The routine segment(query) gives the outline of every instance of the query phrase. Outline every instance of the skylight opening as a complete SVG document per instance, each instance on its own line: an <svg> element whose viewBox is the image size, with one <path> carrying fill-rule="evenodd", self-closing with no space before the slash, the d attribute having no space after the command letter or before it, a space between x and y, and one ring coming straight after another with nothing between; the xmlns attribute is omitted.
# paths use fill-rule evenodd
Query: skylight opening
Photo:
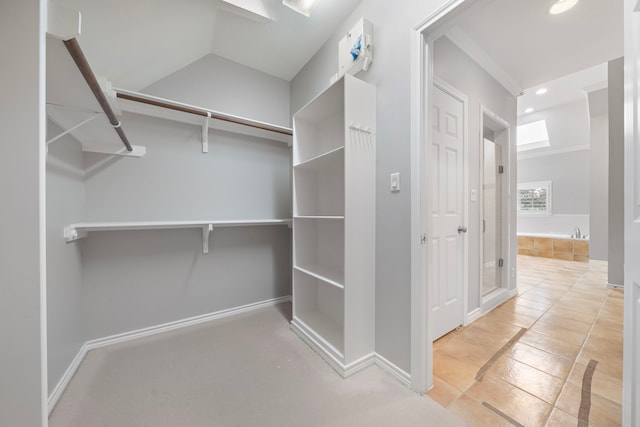
<svg viewBox="0 0 640 427"><path fill-rule="evenodd" d="M517 129L517 151L524 151L542 148L549 147L550 143L545 119L518 126Z"/></svg>
<svg viewBox="0 0 640 427"><path fill-rule="evenodd" d="M576 6L579 0L557 0L557 2L553 4L549 10L550 15L557 15L566 12Z"/></svg>
<svg viewBox="0 0 640 427"><path fill-rule="evenodd" d="M310 17L312 11L316 6L319 0L282 0L282 3L286 6L303 15L307 17Z"/></svg>

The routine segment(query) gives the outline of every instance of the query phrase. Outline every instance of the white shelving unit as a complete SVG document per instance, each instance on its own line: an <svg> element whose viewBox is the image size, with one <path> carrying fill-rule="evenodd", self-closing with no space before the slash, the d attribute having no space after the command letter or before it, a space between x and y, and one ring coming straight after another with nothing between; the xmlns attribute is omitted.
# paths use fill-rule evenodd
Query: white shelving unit
<svg viewBox="0 0 640 427"><path fill-rule="evenodd" d="M347 74L331 86L294 115L293 172L294 205L293 276L293 309L292 330L311 346L342 376L346 376L374 362L375 215L375 87Z"/></svg>

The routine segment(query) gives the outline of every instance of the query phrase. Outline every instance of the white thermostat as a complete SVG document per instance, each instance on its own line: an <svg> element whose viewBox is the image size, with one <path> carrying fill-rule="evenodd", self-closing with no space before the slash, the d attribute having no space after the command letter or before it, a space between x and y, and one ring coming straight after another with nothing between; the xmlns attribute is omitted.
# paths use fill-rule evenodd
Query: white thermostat
<svg viewBox="0 0 640 427"><path fill-rule="evenodd" d="M364 18L360 18L356 24L345 36L339 43L339 64L338 77L348 74L354 75L362 70L367 71L373 60L372 51L372 24Z"/></svg>

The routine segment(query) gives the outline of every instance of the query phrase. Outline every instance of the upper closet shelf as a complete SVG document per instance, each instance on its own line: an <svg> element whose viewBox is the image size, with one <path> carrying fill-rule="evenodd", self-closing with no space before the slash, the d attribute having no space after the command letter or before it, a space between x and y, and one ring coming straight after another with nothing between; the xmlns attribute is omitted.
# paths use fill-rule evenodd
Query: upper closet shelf
<svg viewBox="0 0 640 427"><path fill-rule="evenodd" d="M293 133L292 129L272 124L223 113L196 106L191 105L149 95L120 89L115 89L119 107L124 111L170 120L202 126L203 152L208 152L208 129L212 128L286 143L291 146Z"/></svg>
<svg viewBox="0 0 640 427"><path fill-rule="evenodd" d="M46 84L47 117L63 130L60 134L48 137L48 144L67 134L74 136L82 145L83 151L139 157L145 155L145 147L131 145L122 127L118 117L120 113L114 96L109 95L98 82L76 38L80 35L80 12L49 2L47 26L47 65Z"/></svg>
<svg viewBox="0 0 640 427"><path fill-rule="evenodd" d="M87 236L88 232L101 231L132 230L182 229L185 228L202 228L203 238L203 253L208 253L209 244L209 234L214 228L227 227L261 226L284 225L291 227L291 219L258 219L252 220L224 220L202 221L148 221L126 222L100 222L80 223L72 224L64 228L64 237L66 242L71 242Z"/></svg>

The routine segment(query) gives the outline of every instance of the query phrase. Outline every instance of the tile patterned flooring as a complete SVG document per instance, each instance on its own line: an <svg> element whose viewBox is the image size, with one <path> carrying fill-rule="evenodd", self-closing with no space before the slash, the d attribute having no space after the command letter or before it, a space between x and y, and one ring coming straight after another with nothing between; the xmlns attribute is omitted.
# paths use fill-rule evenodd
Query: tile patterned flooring
<svg viewBox="0 0 640 427"><path fill-rule="evenodd" d="M518 295L469 325L451 333L434 342L434 387L427 395L474 427L491 426L578 426L584 373L591 359L597 362L591 384L591 404L588 420L590 426L621 426L623 298L622 291L607 289L607 262L592 261L588 263L539 258L519 255L518 260ZM479 370L519 332L521 336L497 357L480 380L475 380Z"/></svg>

